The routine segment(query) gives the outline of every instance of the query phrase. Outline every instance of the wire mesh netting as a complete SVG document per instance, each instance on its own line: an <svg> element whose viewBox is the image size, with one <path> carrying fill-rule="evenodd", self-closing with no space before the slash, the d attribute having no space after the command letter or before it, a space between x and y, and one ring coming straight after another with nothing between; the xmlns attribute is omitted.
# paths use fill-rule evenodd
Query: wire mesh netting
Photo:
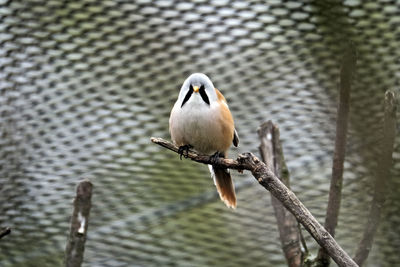
<svg viewBox="0 0 400 267"><path fill-rule="evenodd" d="M238 210L228 210L219 199L206 167L186 160L180 161L177 155L150 143L150 136L169 138L168 117L182 82L191 72L205 72L228 100L241 140L240 147L229 152L232 157L241 152L258 150L256 128L268 118L279 124L286 159L292 175L292 189L320 221L324 220L332 157L340 59L347 42L351 39L358 52L357 70L352 92L352 102L341 211L336 240L353 256L366 221L381 136L383 94L386 89L398 90L400 74L400 3L396 1L226 1L222 0L172 1L167 0L113 1L84 0L80 1L0 1L0 226L10 226L13 233L0 241L0 266L56 266L62 264L75 188L80 179L89 178L95 185L83 266L285 266L269 194L248 174L233 174L238 196ZM382 221L366 266L394 266L400 262L400 153L398 136L395 144L394 163ZM315 252L318 246L306 235L310 249Z"/></svg>

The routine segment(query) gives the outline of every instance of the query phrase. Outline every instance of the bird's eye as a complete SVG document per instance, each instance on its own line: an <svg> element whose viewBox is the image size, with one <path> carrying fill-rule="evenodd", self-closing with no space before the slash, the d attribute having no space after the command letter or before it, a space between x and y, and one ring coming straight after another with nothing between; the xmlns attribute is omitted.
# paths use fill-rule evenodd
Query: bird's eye
<svg viewBox="0 0 400 267"><path fill-rule="evenodd" d="M210 104L209 99L206 93L204 85L201 85L199 91L202 98L204 102L208 104L209 106Z"/></svg>
<svg viewBox="0 0 400 267"><path fill-rule="evenodd" d="M183 107L184 104L188 101L192 94L194 90L192 85L190 83L189 90L186 95L182 103L181 107Z"/></svg>

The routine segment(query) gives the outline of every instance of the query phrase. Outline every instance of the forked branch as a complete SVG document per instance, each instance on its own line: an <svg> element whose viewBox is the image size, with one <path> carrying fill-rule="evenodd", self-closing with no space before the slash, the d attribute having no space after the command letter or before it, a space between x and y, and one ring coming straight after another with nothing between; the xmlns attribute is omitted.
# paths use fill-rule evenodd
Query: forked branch
<svg viewBox="0 0 400 267"><path fill-rule="evenodd" d="M238 156L237 160L220 158L216 160L209 156L199 154L194 151L190 150L186 156L190 159L201 163L218 165L225 168L241 170L249 170L257 181L285 206L296 218L319 244L320 246L324 248L332 259L340 266L358 266L351 258L338 244L334 239L316 219L312 215L309 211L300 201L293 192L288 189L279 179L269 167L251 153L245 153ZM154 137L150 140L155 143L171 150L177 153L179 148L175 145L163 139Z"/></svg>

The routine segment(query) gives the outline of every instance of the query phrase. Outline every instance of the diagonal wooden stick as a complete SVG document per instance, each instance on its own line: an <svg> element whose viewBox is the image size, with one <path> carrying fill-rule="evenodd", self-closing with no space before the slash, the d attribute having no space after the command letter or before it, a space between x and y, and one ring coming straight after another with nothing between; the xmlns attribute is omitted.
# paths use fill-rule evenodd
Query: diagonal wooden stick
<svg viewBox="0 0 400 267"><path fill-rule="evenodd" d="M11 233L11 229L10 227L6 227L0 231L0 239L7 235Z"/></svg>
<svg viewBox="0 0 400 267"><path fill-rule="evenodd" d="M216 159L210 156L198 154L195 151L189 150L187 157L194 161L206 164L215 164L225 168L241 170L249 170L258 182L285 206L296 218L319 244L321 246L325 249L330 257L340 266L347 266L354 267L358 266L351 258L338 244L330 234L326 230L312 215L309 211L296 196L293 192L288 189L279 179L270 168L265 165L264 163L251 153L244 153L239 155L237 160L220 158ZM179 148L175 145L161 138L156 138L152 137L151 141L155 143L171 150L177 153Z"/></svg>

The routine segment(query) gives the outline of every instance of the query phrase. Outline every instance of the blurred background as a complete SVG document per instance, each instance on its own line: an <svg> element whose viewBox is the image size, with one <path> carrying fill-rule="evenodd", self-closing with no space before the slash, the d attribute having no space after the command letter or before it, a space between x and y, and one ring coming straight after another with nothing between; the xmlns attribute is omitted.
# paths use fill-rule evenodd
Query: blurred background
<svg viewBox="0 0 400 267"><path fill-rule="evenodd" d="M179 159L178 155L151 143L150 136L169 138L168 117L184 79L193 72L205 72L227 99L241 140L239 148L230 150L230 157L236 157L237 153L250 151L259 155L256 130L264 120L272 120L279 125L286 159L291 173L292 189L320 222L324 221L332 162L340 62L346 43L352 39L358 54L357 69L353 84L342 202L337 235L338 242L353 257L366 222L381 137L382 105L385 90L390 89L399 92L400 66L400 2L383 0L309 1L238 1L210 0L184 1L159 0L117 1L66 1L48 0L12 1L0 0L0 227L12 227L12 233L0 240L0 266L62 266L76 184L85 177L94 184L88 236L85 252L84 266L285 266L269 192L260 187L249 173L233 173L238 197L238 209L230 210L220 201L206 166ZM400 139L398 135L395 145L394 164L381 223L366 266L394 266L400 262ZM318 247L308 233L303 233L313 254Z"/></svg>

